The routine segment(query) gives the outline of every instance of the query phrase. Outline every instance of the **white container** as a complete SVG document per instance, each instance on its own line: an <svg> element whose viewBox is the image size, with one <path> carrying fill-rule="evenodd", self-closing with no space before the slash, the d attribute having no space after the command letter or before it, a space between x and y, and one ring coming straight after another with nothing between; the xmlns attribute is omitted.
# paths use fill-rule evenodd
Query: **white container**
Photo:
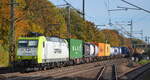
<svg viewBox="0 0 150 80"><path fill-rule="evenodd" d="M95 48L94 50L94 45L91 44L90 47L90 55L93 56L94 56L95 53L94 52Z"/></svg>
<svg viewBox="0 0 150 80"><path fill-rule="evenodd" d="M98 46L96 45L94 45L94 50L95 48L94 52L95 56L97 56L99 51L98 48Z"/></svg>
<svg viewBox="0 0 150 80"><path fill-rule="evenodd" d="M95 45L90 43L84 43L84 57L88 57L95 56Z"/></svg>

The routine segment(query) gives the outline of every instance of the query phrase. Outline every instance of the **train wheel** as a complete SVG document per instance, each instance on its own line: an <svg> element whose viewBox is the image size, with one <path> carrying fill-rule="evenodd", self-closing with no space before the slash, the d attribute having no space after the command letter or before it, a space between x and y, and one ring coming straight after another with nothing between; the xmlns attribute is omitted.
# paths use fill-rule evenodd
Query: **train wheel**
<svg viewBox="0 0 150 80"><path fill-rule="evenodd" d="M47 70L47 69L46 65L44 68L43 66L43 70Z"/></svg>

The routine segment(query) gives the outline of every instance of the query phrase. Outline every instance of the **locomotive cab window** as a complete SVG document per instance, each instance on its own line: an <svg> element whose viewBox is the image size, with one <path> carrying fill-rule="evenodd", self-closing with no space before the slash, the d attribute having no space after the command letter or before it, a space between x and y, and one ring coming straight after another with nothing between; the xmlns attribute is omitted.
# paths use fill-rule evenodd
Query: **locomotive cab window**
<svg viewBox="0 0 150 80"><path fill-rule="evenodd" d="M36 40L19 40L18 45L19 48L32 47L36 48L38 45L38 41Z"/></svg>
<svg viewBox="0 0 150 80"><path fill-rule="evenodd" d="M49 41L56 42L65 43L65 40L63 39L61 39L57 37L47 37L48 42Z"/></svg>
<svg viewBox="0 0 150 80"><path fill-rule="evenodd" d="M32 41L28 41L28 47L37 47L38 41L34 40Z"/></svg>
<svg viewBox="0 0 150 80"><path fill-rule="evenodd" d="M18 47L20 48L23 47L27 47L28 43L28 42L24 40L20 40L18 43Z"/></svg>

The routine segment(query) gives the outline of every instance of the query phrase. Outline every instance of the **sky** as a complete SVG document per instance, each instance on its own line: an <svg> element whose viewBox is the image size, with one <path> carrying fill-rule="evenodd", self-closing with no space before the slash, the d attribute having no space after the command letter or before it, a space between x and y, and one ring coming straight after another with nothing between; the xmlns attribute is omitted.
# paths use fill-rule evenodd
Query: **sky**
<svg viewBox="0 0 150 80"><path fill-rule="evenodd" d="M123 7L136 8L120 0L85 0L85 8L86 20L88 20L95 23L97 25L105 25L109 23L109 19L111 19L111 22L116 25L110 26L99 26L99 28L105 28L116 29L121 30L121 27L123 27L127 30L125 31L130 31L130 26L122 25L118 26L118 24L126 24L127 22L132 20L133 22L133 35L136 37L141 38L141 35L139 34L141 30L143 30L144 36L150 36L150 13L140 10L130 10L124 11L126 10L114 11L108 12L108 10L120 9L116 7L119 7L117 6ZM133 4L143 8L150 11L150 0L125 0ZM67 1L73 6L77 9L82 11L82 0L65 0ZM62 0L48 0L50 1L54 4L57 5L61 5L66 3Z"/></svg>

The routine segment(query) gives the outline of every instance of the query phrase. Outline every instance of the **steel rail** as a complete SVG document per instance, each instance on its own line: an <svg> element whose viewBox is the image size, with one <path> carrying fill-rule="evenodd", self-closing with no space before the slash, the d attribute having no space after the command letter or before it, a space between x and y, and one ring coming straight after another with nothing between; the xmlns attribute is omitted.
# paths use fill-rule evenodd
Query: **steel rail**
<svg viewBox="0 0 150 80"><path fill-rule="evenodd" d="M102 67L99 72L98 75L97 79L95 80L101 80L103 74L105 69L105 67Z"/></svg>

